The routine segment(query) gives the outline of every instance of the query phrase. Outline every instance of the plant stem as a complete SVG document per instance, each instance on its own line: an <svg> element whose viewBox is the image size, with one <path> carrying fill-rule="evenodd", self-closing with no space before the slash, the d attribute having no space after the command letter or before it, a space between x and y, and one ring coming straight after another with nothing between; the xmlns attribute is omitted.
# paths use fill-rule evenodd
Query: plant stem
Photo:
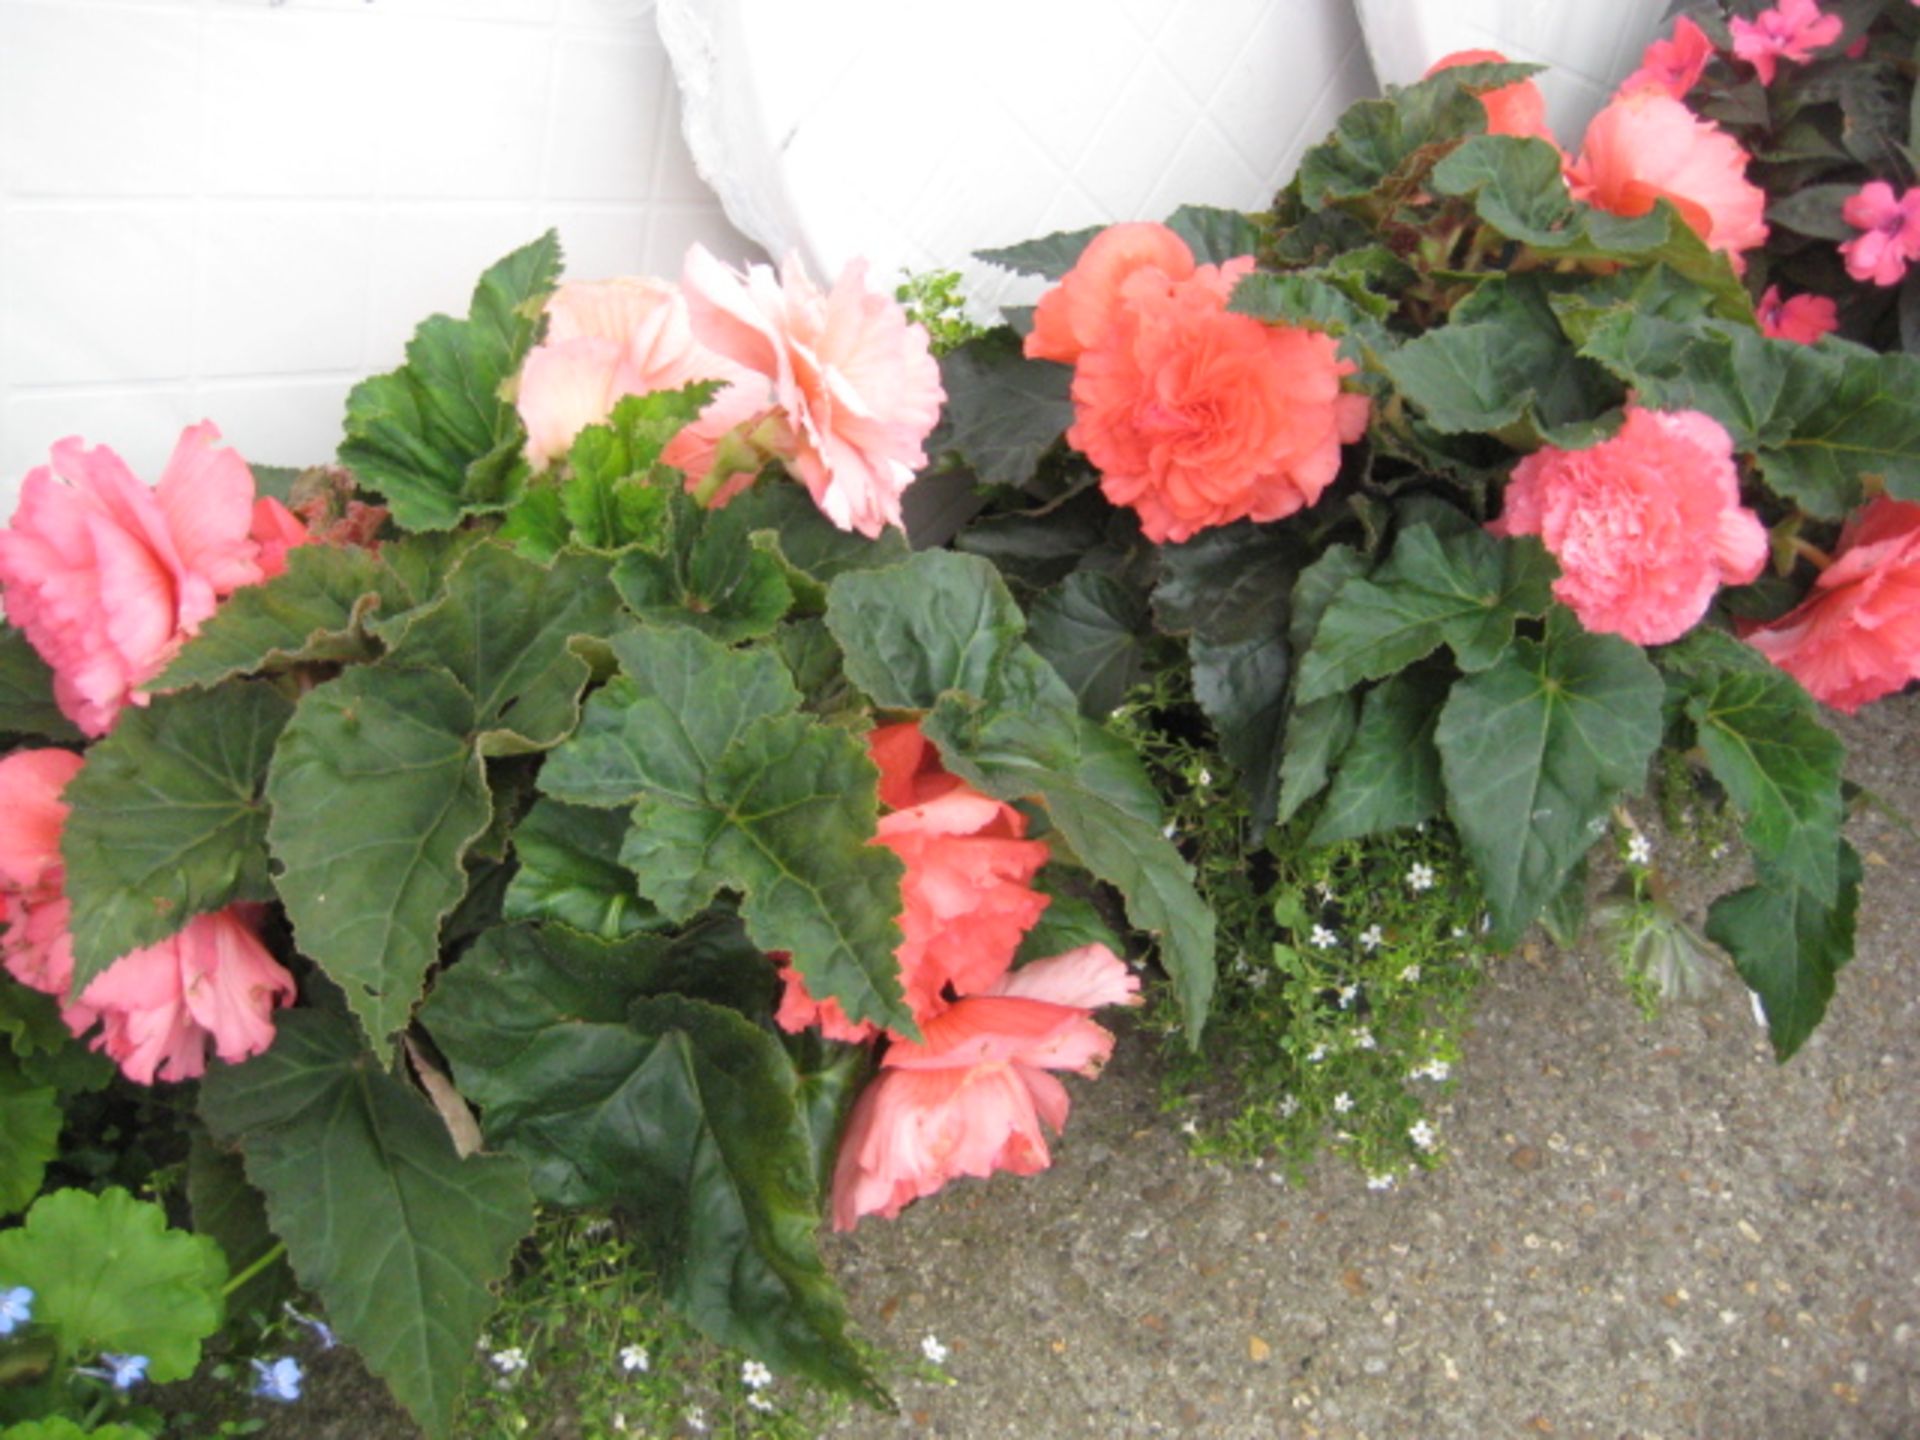
<svg viewBox="0 0 1920 1440"><path fill-rule="evenodd" d="M223 1298L231 1295L281 1257L285 1252L285 1242L277 1242L272 1247L239 1273L231 1277L222 1290Z"/></svg>

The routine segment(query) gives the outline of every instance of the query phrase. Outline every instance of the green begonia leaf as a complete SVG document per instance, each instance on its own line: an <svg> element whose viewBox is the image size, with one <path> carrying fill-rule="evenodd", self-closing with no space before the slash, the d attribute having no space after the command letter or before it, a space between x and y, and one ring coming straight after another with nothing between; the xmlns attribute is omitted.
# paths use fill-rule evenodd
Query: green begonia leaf
<svg viewBox="0 0 1920 1440"><path fill-rule="evenodd" d="M1042 457L1057 444L1074 419L1069 390L1073 372L1071 366L1024 357L1021 339L1004 326L966 341L940 358L942 383L947 397L939 426L926 444L931 456L957 451L983 482L1019 486L1033 478Z"/></svg>
<svg viewBox="0 0 1920 1440"><path fill-rule="evenodd" d="M542 323L538 303L552 288L562 268L558 236L551 232L494 264L479 280L465 321L437 314L419 326L407 347L407 362L401 369L363 381L349 394L340 461L386 498L395 523L407 530L448 530L468 514L504 509L516 499L524 432L513 406L501 397L502 386L517 372Z"/></svg>
<svg viewBox="0 0 1920 1440"><path fill-rule="evenodd" d="M1835 988L1835 974L1852 958L1862 870L1858 854L1843 840L1839 848L1837 896L1833 904L1825 904L1797 883L1793 876L1758 864L1758 883L1715 900L1708 913L1706 935L1733 955L1738 974L1760 996L1776 1058L1785 1061L1797 1051L1820 1022Z"/></svg>
<svg viewBox="0 0 1920 1440"><path fill-rule="evenodd" d="M20 631L0 621L0 737L8 734L29 735L57 741L78 741L81 733L61 712L53 697L52 672Z"/></svg>
<svg viewBox="0 0 1920 1440"><path fill-rule="evenodd" d="M1537 541L1530 538L1500 541L1475 528L1444 536L1425 524L1402 529L1389 559L1369 576L1348 578L1325 609L1301 666L1295 701L1306 703L1348 690L1360 682L1389 676L1447 644L1464 671L1484 670L1506 653L1518 618L1543 614L1549 602L1553 564Z"/></svg>
<svg viewBox="0 0 1920 1440"><path fill-rule="evenodd" d="M549 920L607 940L659 928L664 923L657 910L641 896L632 874L619 862L620 847L630 821L621 811L571 805L543 798L524 816L512 834L518 868L505 892L504 913L508 920Z"/></svg>
<svg viewBox="0 0 1920 1440"><path fill-rule="evenodd" d="M1030 617L1030 642L1073 689L1084 713L1093 718L1103 718L1119 706L1131 689L1147 676L1147 658L1142 650L1151 633L1148 607L1139 592L1097 571L1077 571L1036 601Z"/></svg>
<svg viewBox="0 0 1920 1440"><path fill-rule="evenodd" d="M1475 93L1521 81L1535 72L1536 67L1510 64L1478 64L1453 67L1413 85L1392 90L1382 99L1359 101L1342 113L1330 138L1303 155L1297 180L1302 198L1312 210L1338 200L1362 198L1438 156L1440 148L1486 129L1486 111Z"/></svg>
<svg viewBox="0 0 1920 1440"><path fill-rule="evenodd" d="M83 987L122 955L172 935L196 915L219 910L235 900L269 900L274 895L267 870L266 809L261 794L270 754L294 707L273 688L257 682L232 682L212 691L157 698L149 707L128 707L110 734L91 748L86 764L62 794L71 809L61 836L67 896L71 899L75 987Z"/></svg>
<svg viewBox="0 0 1920 1440"><path fill-rule="evenodd" d="M39 1194L47 1163L56 1157L64 1116L57 1091L52 1086L32 1084L11 1056L0 1051L0 1217L10 1217L26 1207Z"/></svg>
<svg viewBox="0 0 1920 1440"><path fill-rule="evenodd" d="M727 643L770 634L794 602L794 593L779 557L756 548L749 539L753 518L731 506L712 512L699 511L690 500L676 496L672 509L677 518L672 539L664 555L631 550L616 561L614 583L625 604L647 624L686 624Z"/></svg>
<svg viewBox="0 0 1920 1440"><path fill-rule="evenodd" d="M892 709L928 709L949 690L983 696L989 692L1006 656L1018 645L1026 623L1019 606L985 561L945 550L919 553L904 565L844 577L831 588L826 620L845 655L848 678L879 706Z"/></svg>
<svg viewBox="0 0 1920 1440"><path fill-rule="evenodd" d="M105 1055L93 1051L73 1037L60 1017L60 1005L53 997L19 984L0 984L0 1035L7 1043L0 1056L10 1052L25 1079L34 1086L49 1086L67 1095L101 1089L117 1074L115 1064Z"/></svg>
<svg viewBox="0 0 1920 1440"><path fill-rule="evenodd" d="M1358 701L1352 692L1344 692L1319 700L1293 704L1285 724L1275 820L1284 824L1324 787L1338 758L1352 737L1358 714ZM1312 564L1301 570L1290 600L1287 637L1295 657L1310 651L1325 611L1348 581L1369 574L1372 562L1348 544L1329 545Z"/></svg>
<svg viewBox="0 0 1920 1440"><path fill-rule="evenodd" d="M412 598L396 574L371 551L313 543L288 551L286 572L260 585L244 587L230 595L150 686L155 691L214 686L234 676L310 663L340 663L367 659L378 652L366 629L376 612L389 616L409 608Z"/></svg>
<svg viewBox="0 0 1920 1440"><path fill-rule="evenodd" d="M1423 671L1397 673L1370 691L1362 704L1358 724L1342 754L1327 802L1308 839L1309 846L1327 845L1416 824L1439 812L1443 798L1440 763L1433 736L1447 688L1445 681Z"/></svg>
<svg viewBox="0 0 1920 1440"><path fill-rule="evenodd" d="M1259 232L1250 218L1240 211L1208 206L1183 205L1167 218L1166 225L1187 244L1197 263L1218 265L1239 257L1252 255L1259 244Z"/></svg>
<svg viewBox="0 0 1920 1440"><path fill-rule="evenodd" d="M740 522L756 548L765 551L779 563L796 600L814 614L824 605L826 585L839 574L897 564L910 553L905 536L889 527L876 539L838 528L823 514L802 486L788 481L757 484L725 506L726 513Z"/></svg>
<svg viewBox="0 0 1920 1440"><path fill-rule="evenodd" d="M661 523L667 497L680 490L678 475L653 476L662 451L686 424L693 421L718 387L710 382L620 399L606 424L584 426L569 449L567 478L559 488L562 510L571 527L575 544L608 552L651 540Z"/></svg>
<svg viewBox="0 0 1920 1440"><path fill-rule="evenodd" d="M240 1144L248 1178L266 1197L268 1213L302 1285L320 1296L335 1332L355 1347L430 1436L447 1435L456 1399L467 1381L481 1327L497 1303L490 1287L504 1277L513 1250L532 1227L532 1201L523 1164L507 1156L458 1156L443 1122L425 1102L361 1050L348 1022L304 1008L281 1015L273 1048L241 1065L216 1067L201 1084L201 1113L218 1138Z"/></svg>
<svg viewBox="0 0 1920 1440"><path fill-rule="evenodd" d="M463 857L489 826L492 805L474 736L478 721L472 696L443 670L400 670L371 666L352 669L304 696L276 749L268 782L270 850L283 869L276 882L300 947L340 986L379 1054L388 1054L391 1035L406 1023L429 967L439 959L439 926L467 891Z"/></svg>
<svg viewBox="0 0 1920 1440"><path fill-rule="evenodd" d="M1493 918L1492 945L1510 946L1555 895L1589 847L1617 794L1643 780L1648 760L1660 739L1663 685L1639 647L1613 636L1583 633L1568 611L1552 609L1544 641L1517 640L1499 662L1454 684L1436 730L1449 811L1478 872Z"/></svg>
<svg viewBox="0 0 1920 1440"><path fill-rule="evenodd" d="M218 1245L209 1239L169 1229L163 1209L114 1187L96 1195L71 1187L49 1193L34 1203L22 1226L0 1233L0 1276L34 1291L33 1322L54 1336L62 1354L70 1358L103 1351L148 1356L147 1377L158 1383L186 1378L198 1367L201 1342L216 1332L224 1320L222 1293L228 1270Z"/></svg>
<svg viewBox="0 0 1920 1440"><path fill-rule="evenodd" d="M202 1128L193 1129L186 1165L185 1189L194 1233L212 1238L221 1247L231 1274L240 1275L280 1245L270 1226L263 1196L247 1180L239 1153L217 1146ZM290 1268L283 1255L256 1272L226 1297L230 1314L274 1315L282 1301L291 1299L296 1288Z"/></svg>
<svg viewBox="0 0 1920 1440"><path fill-rule="evenodd" d="M1013 245L975 251L978 259L1024 274L1035 275L1051 281L1059 281L1072 269L1087 246L1106 227L1097 225L1080 230L1056 232L1047 236Z"/></svg>

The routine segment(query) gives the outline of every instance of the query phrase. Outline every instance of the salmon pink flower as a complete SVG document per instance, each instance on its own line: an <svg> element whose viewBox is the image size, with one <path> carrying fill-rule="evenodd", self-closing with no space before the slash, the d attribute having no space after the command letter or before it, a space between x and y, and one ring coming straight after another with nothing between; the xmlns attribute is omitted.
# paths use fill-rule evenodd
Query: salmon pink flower
<svg viewBox="0 0 1920 1440"><path fill-rule="evenodd" d="M1920 677L1920 504L1878 497L1857 513L1845 529L1833 562L1822 572L1804 601L1787 615L1748 634L1747 640L1824 702L1848 714Z"/></svg>
<svg viewBox="0 0 1920 1440"><path fill-rule="evenodd" d="M70 905L63 893L64 871L58 843L69 810L59 796L83 764L80 756L61 749L19 750L0 760L0 924L0 963L16 980L61 1002L68 1025L81 1030L92 1023L93 1013L69 1001L73 962L69 931Z"/></svg>
<svg viewBox="0 0 1920 1440"><path fill-rule="evenodd" d="M1644 88L1619 95L1597 114L1587 129L1581 152L1567 171L1573 197L1628 218L1649 213L1659 199L1667 199L1710 247L1727 254L1737 270L1743 268L1742 252L1766 241L1765 193L1745 177L1749 157L1736 140L1661 90Z"/></svg>
<svg viewBox="0 0 1920 1440"><path fill-rule="evenodd" d="M1138 980L1109 949L1095 945L1028 965L1006 977L994 993L962 999L924 1024L923 1043L894 1042L882 1061L881 1075L860 1095L836 1161L831 1203L834 1228L849 1231L864 1213L896 1217L902 1207L963 1175L983 1178L999 1170L1029 1175L1049 1166L1051 1158L1046 1131L1060 1134L1069 1115L1070 1097L1053 1070L1095 1075L1112 1052L1113 1036L1088 1017L1097 1004L1137 1003Z"/></svg>
<svg viewBox="0 0 1920 1440"><path fill-rule="evenodd" d="M1120 305L1120 287L1137 272L1149 269L1163 278L1168 287L1195 274L1196 265L1188 245L1166 225L1149 222L1129 222L1107 226L1088 245L1067 275L1041 298L1034 311L1033 329L1023 344L1027 357L1074 364L1086 350L1101 343L1116 323Z"/></svg>
<svg viewBox="0 0 1920 1440"><path fill-rule="evenodd" d="M1777 287L1769 287L1755 309L1763 334L1771 338L1787 339L1804 344L1813 344L1838 328L1837 304L1829 297L1807 294L1798 295L1783 301Z"/></svg>
<svg viewBox="0 0 1920 1440"><path fill-rule="evenodd" d="M1737 16L1730 21L1734 55L1754 67L1763 85L1770 85L1775 78L1777 62L1783 60L1803 64L1813 58L1812 51L1836 41L1844 27L1840 16L1822 14L1815 0L1779 0L1778 5L1760 12L1750 21Z"/></svg>
<svg viewBox="0 0 1920 1440"><path fill-rule="evenodd" d="M1589 631L1617 634L1642 645L1674 641L1700 620L1721 583L1748 583L1763 569L1768 551L1766 532L1755 512L1741 505L1730 436L1711 416L1691 411L1665 413L1629 406L1624 426L1613 438L1581 451L1545 447L1518 463L1506 490L1504 514L1488 528L1498 535L1539 535L1562 568L1552 590Z"/></svg>
<svg viewBox="0 0 1920 1440"><path fill-rule="evenodd" d="M1653 41L1645 49L1640 67L1621 82L1616 93L1623 94L1635 89L1652 88L1682 100L1697 82L1716 52L1713 43L1701 28L1689 18L1682 16L1676 21L1671 39Z"/></svg>
<svg viewBox="0 0 1920 1440"><path fill-rule="evenodd" d="M829 291L823 292L807 278L796 256L789 256L778 277L765 265L734 273L697 244L686 259L682 281L695 338L746 372L730 402L749 417L739 425L746 445L778 457L807 488L819 509L837 526L875 539L887 525L902 526L901 495L926 461L923 445L938 419L945 395L925 327L909 322L897 301L866 286L865 261L851 261ZM695 493L721 498L738 483L740 467L720 444L713 470L688 476Z"/></svg>
<svg viewBox="0 0 1920 1440"><path fill-rule="evenodd" d="M79 998L100 1016L103 1033L94 1039L136 1083L151 1084L157 1079L184 1080L204 1074L208 1047L231 1064L267 1050L274 1037L272 1009L291 1002L297 990L292 976L273 959L234 906L216 913L197 915L175 936L123 956L89 983Z"/></svg>
<svg viewBox="0 0 1920 1440"><path fill-rule="evenodd" d="M1840 246L1848 274L1855 280L1889 287L1901 283L1909 263L1920 259L1920 187L1911 187L1897 197L1891 185L1883 181L1871 181L1844 202L1841 214L1848 224L1865 232Z"/></svg>
<svg viewBox="0 0 1920 1440"><path fill-rule="evenodd" d="M1478 97L1487 113L1487 134L1540 138L1550 143L1557 143L1546 121L1544 97L1531 79L1523 80L1486 91ZM1502 53L1488 49L1470 49L1451 53L1434 62L1422 78L1430 78L1443 70L1467 65L1512 63Z"/></svg>
<svg viewBox="0 0 1920 1440"><path fill-rule="evenodd" d="M252 472L236 452L218 447L218 429L204 422L183 432L157 486L149 490L112 451L71 438L54 445L51 464L27 475L10 529L0 534L0 585L8 615L54 671L54 696L64 714L89 735L105 734L125 703L146 703L139 686L156 675L232 590L264 580L304 532L283 506L257 503Z"/></svg>

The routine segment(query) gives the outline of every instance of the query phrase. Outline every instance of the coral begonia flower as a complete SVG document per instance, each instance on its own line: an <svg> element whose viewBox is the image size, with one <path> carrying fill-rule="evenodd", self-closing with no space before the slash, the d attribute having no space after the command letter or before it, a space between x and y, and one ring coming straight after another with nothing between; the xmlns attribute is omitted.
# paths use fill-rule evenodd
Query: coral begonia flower
<svg viewBox="0 0 1920 1440"><path fill-rule="evenodd" d="M0 760L0 926L0 963L16 980L59 1001L69 1026L83 1030L93 1019L92 1012L71 1002L69 995L73 964L69 929L70 907L63 890L64 873L59 844L68 809L60 794L83 765L81 756L59 749L19 750Z"/></svg>
<svg viewBox="0 0 1920 1440"><path fill-rule="evenodd" d="M1845 26L1840 16L1823 14L1815 0L1781 0L1777 5L1761 12L1751 21L1736 16L1730 22L1734 55L1754 67L1763 85L1770 85L1775 78L1778 60L1804 64L1813 57L1812 51L1836 41Z"/></svg>
<svg viewBox="0 0 1920 1440"><path fill-rule="evenodd" d="M1105 946L1090 946L1029 965L1009 976L998 993L963 999L925 1024L923 1044L894 1043L888 1050L879 1076L856 1102L837 1160L830 1201L834 1228L849 1231L864 1213L895 1217L905 1204L934 1192L956 1176L985 1177L999 1170L1031 1175L1051 1163L1046 1131L1061 1133L1071 1108L1067 1091L1051 1070L1095 1075L1111 1053L1113 1036L1087 1017L1094 1004L1137 1003L1138 980Z"/></svg>
<svg viewBox="0 0 1920 1440"><path fill-rule="evenodd" d="M1769 232L1764 221L1765 193L1745 177L1749 157L1736 140L1669 95L1651 88L1621 94L1597 114L1587 129L1580 155L1566 171L1574 198L1629 218L1649 213L1659 199L1667 199L1711 248L1727 253L1737 271L1743 268L1742 252L1764 243Z"/></svg>
<svg viewBox="0 0 1920 1440"><path fill-rule="evenodd" d="M1546 119L1544 97L1530 78L1483 92L1478 97L1487 114L1487 134L1538 138L1558 145ZM1434 62L1422 78L1430 78L1441 71L1466 65L1511 63L1503 53L1488 49L1470 49L1451 53Z"/></svg>
<svg viewBox="0 0 1920 1440"><path fill-rule="evenodd" d="M1847 714L1920 678L1920 505L1881 497L1866 505L1847 525L1832 564L1823 571L1803 602L1785 616L1746 635L1749 642L1802 683L1813 696Z"/></svg>
<svg viewBox="0 0 1920 1440"><path fill-rule="evenodd" d="M1865 232L1840 246L1848 274L1856 280L1890 287L1901 282L1909 263L1920 258L1920 187L1912 187L1897 196L1888 182L1872 180L1844 202L1841 213L1847 223Z"/></svg>
<svg viewBox="0 0 1920 1440"><path fill-rule="evenodd" d="M1061 282L1042 296L1034 311L1033 328L1023 344L1027 357L1074 364L1087 349L1103 342L1116 320L1121 286L1140 270L1158 273L1168 286L1192 276L1197 268L1188 245L1166 225L1149 222L1130 222L1108 226L1093 239Z"/></svg>
<svg viewBox="0 0 1920 1440"><path fill-rule="evenodd" d="M54 695L63 713L88 735L104 735L126 703L146 703L139 686L157 674L232 590L264 580L304 532L282 506L257 504L252 471L234 451L218 446L219 430L205 422L183 432L156 487L148 489L111 450L70 437L52 447L52 464L29 472L9 530L0 533L0 585L7 613L54 672Z"/></svg>
<svg viewBox="0 0 1920 1440"><path fill-rule="evenodd" d="M1655 89L1682 100L1698 81L1716 52L1713 42L1695 22L1684 16L1677 19L1671 39L1652 41L1644 51L1640 67L1624 79L1617 88L1617 93L1646 88Z"/></svg>
<svg viewBox="0 0 1920 1440"><path fill-rule="evenodd" d="M805 485L817 506L836 527L876 538L886 526L902 527L901 496L926 461L923 445L939 417L945 395L925 327L910 322L896 300L867 286L865 261L850 261L829 291L822 292L806 275L797 257L789 255L777 277L771 268L756 264L737 274L697 244L684 261L683 286L695 337L750 375L736 382L742 410L770 411L778 423L759 441ZM721 498L739 482L739 474L689 472L689 485L699 493ZM723 446L716 464L730 469Z"/></svg>
<svg viewBox="0 0 1920 1440"><path fill-rule="evenodd" d="M1756 314L1763 333L1770 338L1786 339L1804 344L1813 344L1838 328L1837 305L1830 297L1808 294L1797 295L1783 301L1777 287L1769 287L1756 307Z"/></svg>
<svg viewBox="0 0 1920 1440"><path fill-rule="evenodd" d="M1701 619L1721 583L1750 583L1764 566L1768 551L1766 532L1755 512L1741 505L1731 439L1717 421L1697 411L1657 412L1631 406L1617 435L1582 451L1544 447L1517 464L1504 496L1504 513L1488 528L1497 535L1538 535L1562 568L1552 590L1590 632L1617 634L1644 646L1677 639Z"/></svg>

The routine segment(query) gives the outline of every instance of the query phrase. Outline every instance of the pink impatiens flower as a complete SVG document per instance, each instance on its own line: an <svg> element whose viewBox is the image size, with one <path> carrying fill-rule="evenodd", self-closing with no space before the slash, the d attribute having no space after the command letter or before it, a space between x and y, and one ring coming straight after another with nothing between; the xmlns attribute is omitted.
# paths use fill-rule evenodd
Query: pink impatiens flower
<svg viewBox="0 0 1920 1440"><path fill-rule="evenodd" d="M1786 339L1804 344L1813 344L1838 328L1837 305L1830 297L1803 293L1782 301L1778 287L1769 287L1758 302L1756 314L1763 333L1770 338Z"/></svg>
<svg viewBox="0 0 1920 1440"><path fill-rule="evenodd" d="M1644 51L1640 67L1624 79L1617 88L1617 93L1646 88L1656 89L1676 99L1683 99L1698 81L1716 52L1712 41L1696 23L1683 16L1676 21L1671 39L1651 42Z"/></svg>
<svg viewBox="0 0 1920 1440"><path fill-rule="evenodd" d="M805 485L817 506L836 527L876 538L886 526L903 527L901 496L926 461L923 445L938 419L945 395L925 327L909 322L897 301L866 286L865 261L851 261L829 291L822 291L806 276L797 257L789 256L778 275L762 264L738 274L697 244L684 261L683 286L695 338L748 373L720 398L737 409L742 444L754 454L739 458L719 443L707 474L685 465L695 492L721 499L758 465L761 452L778 458Z"/></svg>
<svg viewBox="0 0 1920 1440"><path fill-rule="evenodd" d="M1823 14L1815 0L1779 0L1779 4L1758 14L1752 21L1737 17L1730 21L1735 56L1753 66L1764 86L1773 83L1779 59L1805 64L1814 50L1834 42L1845 28L1839 16Z"/></svg>
<svg viewBox="0 0 1920 1440"><path fill-rule="evenodd" d="M204 422L183 432L157 486L148 489L112 451L70 437L52 447L52 464L29 472L9 530L0 533L0 583L8 616L54 671L54 696L64 714L89 735L105 734L125 703L146 703L139 686L157 674L232 590L270 578L305 532L278 501L256 498L252 472L236 452L220 447L217 428Z"/></svg>
<svg viewBox="0 0 1920 1440"><path fill-rule="evenodd" d="M1847 223L1865 232L1840 246L1848 274L1855 280L1889 287L1900 283L1910 262L1920 259L1920 187L1912 187L1897 196L1887 181L1871 181L1844 202L1841 213Z"/></svg>
<svg viewBox="0 0 1920 1440"><path fill-rule="evenodd" d="M1071 1098L1052 1070L1095 1075L1112 1052L1113 1036L1088 1017L1098 1005L1137 1003L1138 979L1105 946L1093 945L1030 964L1006 976L991 993L962 999L924 1025L923 1044L896 1042L887 1050L880 1075L855 1104L837 1159L830 1202L834 1228L849 1231L864 1213L895 1217L908 1202L933 1193L957 1176L985 1177L999 1170L1029 1175L1051 1164L1046 1131L1061 1132L1068 1117Z"/></svg>
<svg viewBox="0 0 1920 1440"><path fill-rule="evenodd" d="M1503 515L1488 528L1497 535L1538 535L1563 571L1552 590L1589 631L1618 634L1643 646L1675 640L1700 620L1721 583L1750 583L1764 566L1768 551L1766 531L1755 513L1741 504L1730 436L1711 416L1691 411L1664 413L1631 406L1617 435L1585 450L1569 451L1547 446L1518 462L1505 493Z"/></svg>

